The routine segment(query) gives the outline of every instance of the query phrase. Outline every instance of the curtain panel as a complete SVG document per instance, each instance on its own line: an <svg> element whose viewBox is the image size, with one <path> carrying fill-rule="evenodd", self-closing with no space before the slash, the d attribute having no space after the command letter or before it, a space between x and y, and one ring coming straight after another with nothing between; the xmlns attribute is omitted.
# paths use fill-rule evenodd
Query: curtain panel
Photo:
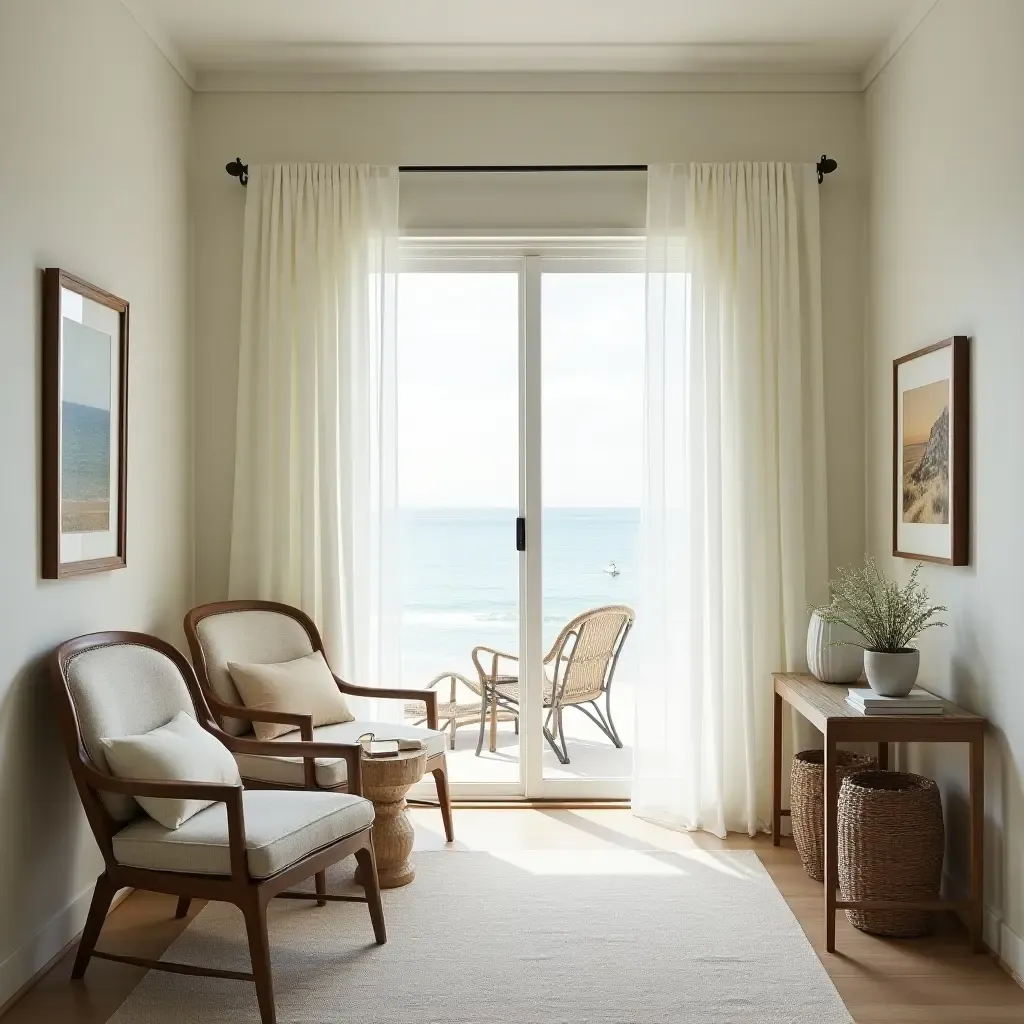
<svg viewBox="0 0 1024 1024"><path fill-rule="evenodd" d="M770 821L772 671L803 668L809 601L828 579L818 189L813 165L738 163L652 166L649 171L647 243L647 331L644 464L641 523L641 592L637 631L640 653L633 805L636 814L676 828L755 833Z"/></svg>
<svg viewBox="0 0 1024 1024"><path fill-rule="evenodd" d="M317 622L336 670L354 682L397 681L397 596L394 583L396 482L395 448L396 266L398 231L398 168L315 164L250 166L245 212L235 471L229 588L230 597L278 600L300 607Z"/></svg>

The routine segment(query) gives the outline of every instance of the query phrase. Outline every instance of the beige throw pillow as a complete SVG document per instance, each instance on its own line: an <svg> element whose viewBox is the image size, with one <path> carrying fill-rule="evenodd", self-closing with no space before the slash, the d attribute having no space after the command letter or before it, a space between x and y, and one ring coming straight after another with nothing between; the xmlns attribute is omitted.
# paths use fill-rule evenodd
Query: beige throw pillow
<svg viewBox="0 0 1024 1024"><path fill-rule="evenodd" d="M302 658L278 664L242 664L229 662L227 668L246 708L311 715L313 727L354 721L354 717L321 652L315 652ZM254 732L259 740L271 740L295 730L296 726L286 723L257 722L253 723Z"/></svg>
<svg viewBox="0 0 1024 1024"><path fill-rule="evenodd" d="M242 784L234 756L220 742L184 711L180 711L169 723L145 734L101 740L111 774L120 778L144 779L150 781L184 781L236 785ZM141 797L135 798L146 813L168 829L176 829L195 814L211 805L213 801L189 799Z"/></svg>

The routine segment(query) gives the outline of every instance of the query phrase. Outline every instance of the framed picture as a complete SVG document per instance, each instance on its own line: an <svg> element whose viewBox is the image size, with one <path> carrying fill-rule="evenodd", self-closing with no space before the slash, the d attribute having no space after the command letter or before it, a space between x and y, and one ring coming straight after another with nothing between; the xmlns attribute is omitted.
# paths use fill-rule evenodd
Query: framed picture
<svg viewBox="0 0 1024 1024"><path fill-rule="evenodd" d="M958 335L894 360L894 418L893 552L895 556L965 566L969 559L969 339Z"/></svg>
<svg viewBox="0 0 1024 1024"><path fill-rule="evenodd" d="M42 577L56 579L124 567L126 563L127 408L129 303L54 267L44 270L42 386Z"/></svg>

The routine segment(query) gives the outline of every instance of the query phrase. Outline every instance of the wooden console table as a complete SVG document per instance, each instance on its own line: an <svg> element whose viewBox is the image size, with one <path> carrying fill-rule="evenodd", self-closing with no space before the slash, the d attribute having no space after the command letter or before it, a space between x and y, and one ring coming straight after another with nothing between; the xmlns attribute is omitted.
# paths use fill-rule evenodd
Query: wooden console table
<svg viewBox="0 0 1024 1024"><path fill-rule="evenodd" d="M945 700L942 715L925 716L865 716L845 703L848 686L823 683L808 674L774 673L773 764L773 844L779 846L781 818L791 813L781 808L783 704L789 704L822 733L824 740L824 819L825 823L824 900L827 952L835 953L835 916L836 910L861 909L955 910L965 912L974 951L984 952L983 932L984 737L986 720ZM877 742L880 767L888 768L888 744L892 742L962 742L970 744L970 898L966 900L939 900L901 903L897 901L845 901L838 898L837 828L838 792L835 769L837 744L841 742Z"/></svg>

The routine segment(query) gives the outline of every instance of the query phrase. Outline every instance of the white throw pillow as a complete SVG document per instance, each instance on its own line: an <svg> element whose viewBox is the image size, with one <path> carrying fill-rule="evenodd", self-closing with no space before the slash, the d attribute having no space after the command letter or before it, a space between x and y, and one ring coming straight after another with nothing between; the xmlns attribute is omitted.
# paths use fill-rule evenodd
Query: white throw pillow
<svg viewBox="0 0 1024 1024"><path fill-rule="evenodd" d="M311 715L313 727L350 722L355 719L322 653L318 651L296 660L274 664L244 664L229 662L227 668L246 708ZM252 724L258 740L271 740L295 730L296 726L285 723L256 722Z"/></svg>
<svg viewBox="0 0 1024 1024"><path fill-rule="evenodd" d="M113 776L151 781L183 781L235 785L242 785L235 759L230 751L186 712L180 711L169 723L145 734L123 737L102 739L108 765ZM168 829L176 829L195 814L211 805L213 801L191 799L140 797L134 798L147 814Z"/></svg>

